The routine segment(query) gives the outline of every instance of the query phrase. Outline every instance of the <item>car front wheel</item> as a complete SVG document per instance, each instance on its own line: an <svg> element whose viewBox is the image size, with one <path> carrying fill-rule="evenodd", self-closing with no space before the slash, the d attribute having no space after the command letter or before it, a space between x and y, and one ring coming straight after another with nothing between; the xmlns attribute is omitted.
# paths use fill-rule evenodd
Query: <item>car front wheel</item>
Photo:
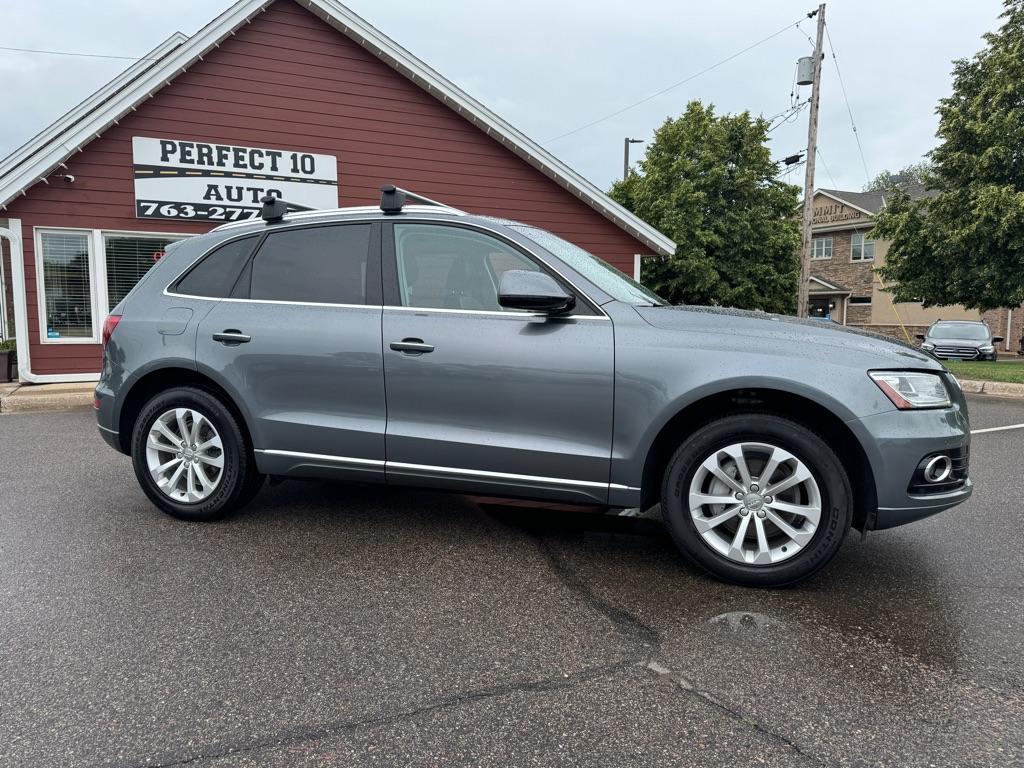
<svg viewBox="0 0 1024 768"><path fill-rule="evenodd" d="M685 555L718 578L742 585L772 587L791 585L815 573L833 558L846 536L852 517L852 494L848 476L833 451L817 434L797 423L775 415L737 414L715 421L698 430L677 451L668 464L663 480L662 510L674 540Z"/></svg>
<svg viewBox="0 0 1024 768"><path fill-rule="evenodd" d="M144 406L135 424L132 437L132 458L137 479L150 500L163 511L178 518L195 521L210 521L225 517L249 501L262 484L263 476L258 473L242 429L233 413L210 392L192 387L177 387L156 395Z"/></svg>

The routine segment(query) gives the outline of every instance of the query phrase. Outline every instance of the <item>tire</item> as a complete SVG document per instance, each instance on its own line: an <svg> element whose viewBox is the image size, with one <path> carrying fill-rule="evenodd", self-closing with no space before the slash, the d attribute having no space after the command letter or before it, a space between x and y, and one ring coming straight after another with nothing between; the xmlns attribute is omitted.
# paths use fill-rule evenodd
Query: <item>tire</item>
<svg viewBox="0 0 1024 768"><path fill-rule="evenodd" d="M192 521L214 521L228 516L249 502L262 486L264 478L257 470L247 436L234 415L217 397L207 391L192 387L176 387L156 395L144 405L134 425L131 442L131 454L137 479L149 499L162 511L177 518ZM183 427L186 433L197 435L195 443L183 446L174 438L181 438ZM177 420L177 413L184 414L184 424ZM156 426L159 419L165 429Z"/></svg>
<svg viewBox="0 0 1024 768"><path fill-rule="evenodd" d="M849 477L833 451L817 434L800 424L779 416L758 414L733 414L708 424L689 437L670 459L662 480L662 508L665 521L678 548L691 561L721 580L746 586L783 587L802 581L823 568L837 553L851 525L853 500ZM735 456L738 447L752 484L745 484ZM767 469L771 486L766 489L759 481ZM728 500L727 504L700 503L709 498ZM781 460L773 470L767 466L770 456ZM767 491L779 486L778 497L753 491ZM815 501L821 514L813 523ZM744 526L743 536L738 539L739 527ZM779 518L786 527L774 524Z"/></svg>

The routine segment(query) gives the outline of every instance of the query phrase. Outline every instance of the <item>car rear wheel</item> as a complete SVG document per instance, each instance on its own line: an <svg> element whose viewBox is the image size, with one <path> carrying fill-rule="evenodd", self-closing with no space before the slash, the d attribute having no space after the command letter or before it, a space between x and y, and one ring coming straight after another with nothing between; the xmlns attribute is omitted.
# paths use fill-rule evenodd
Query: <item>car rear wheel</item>
<svg viewBox="0 0 1024 768"><path fill-rule="evenodd" d="M701 428L676 451L665 472L662 491L662 510L674 540L685 555L718 578L738 584L773 587L794 584L824 567L836 554L850 526L853 504L849 479L837 457L818 435L798 423L773 415L739 414L728 416Z"/></svg>
<svg viewBox="0 0 1024 768"><path fill-rule="evenodd" d="M163 511L178 518L195 521L211 521L227 516L251 500L262 484L263 476L258 473L245 436L237 420L228 408L208 391L190 387L178 387L156 395L144 406L134 426L132 441L132 458L137 479L150 500Z"/></svg>

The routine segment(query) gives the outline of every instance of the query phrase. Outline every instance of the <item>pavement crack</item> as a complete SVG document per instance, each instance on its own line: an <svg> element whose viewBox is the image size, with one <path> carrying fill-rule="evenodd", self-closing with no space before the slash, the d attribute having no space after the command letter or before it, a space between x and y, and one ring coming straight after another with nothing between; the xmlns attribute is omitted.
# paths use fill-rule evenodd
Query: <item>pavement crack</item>
<svg viewBox="0 0 1024 768"><path fill-rule="evenodd" d="M627 658L608 664L585 668L576 672L552 676L540 679L510 683L455 693L418 706L359 719L343 720L312 728L295 727L279 731L272 737L234 743L211 743L199 754L170 753L157 760L147 758L119 764L124 768L173 768L245 753L278 748L321 739L350 732L360 728L387 725L413 719L432 712L519 693L543 693L574 688L588 682L609 676L635 665L635 659Z"/></svg>
<svg viewBox="0 0 1024 768"><path fill-rule="evenodd" d="M742 723L769 739L782 745L804 758L818 765L832 767L838 764L808 752L796 742L784 734L769 727L762 722L746 714L743 710L720 699L710 692L697 687L694 682L650 659L644 666L660 678L666 679L685 695L724 714L734 720Z"/></svg>
<svg viewBox="0 0 1024 768"><path fill-rule="evenodd" d="M581 578L565 561L546 540L535 537L541 551L544 555L551 571L566 588L573 593L585 604L608 619L616 628L639 643L644 652L641 656L646 657L655 654L661 648L661 639L657 631L643 621L639 617L612 603L596 594L588 582Z"/></svg>
<svg viewBox="0 0 1024 768"><path fill-rule="evenodd" d="M587 581L569 566L549 542L539 537L535 537L552 571L559 581L587 605L603 615L621 631L639 642L645 652L635 662L662 677L669 677L678 689L688 696L751 728L763 736L786 747L803 758L822 766L832 766L836 764L809 753L792 739L744 713L741 709L719 699L709 692L699 688L689 679L664 667L655 660L661 649L661 638L657 631L635 615L615 605L596 594Z"/></svg>

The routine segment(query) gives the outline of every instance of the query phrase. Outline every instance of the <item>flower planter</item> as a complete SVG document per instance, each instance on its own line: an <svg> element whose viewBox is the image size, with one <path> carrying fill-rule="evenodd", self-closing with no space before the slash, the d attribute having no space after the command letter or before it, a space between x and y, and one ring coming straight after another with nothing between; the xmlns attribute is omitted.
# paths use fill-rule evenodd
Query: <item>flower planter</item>
<svg viewBox="0 0 1024 768"><path fill-rule="evenodd" d="M0 350L0 383L5 383L13 381L16 378L17 366L16 350Z"/></svg>

